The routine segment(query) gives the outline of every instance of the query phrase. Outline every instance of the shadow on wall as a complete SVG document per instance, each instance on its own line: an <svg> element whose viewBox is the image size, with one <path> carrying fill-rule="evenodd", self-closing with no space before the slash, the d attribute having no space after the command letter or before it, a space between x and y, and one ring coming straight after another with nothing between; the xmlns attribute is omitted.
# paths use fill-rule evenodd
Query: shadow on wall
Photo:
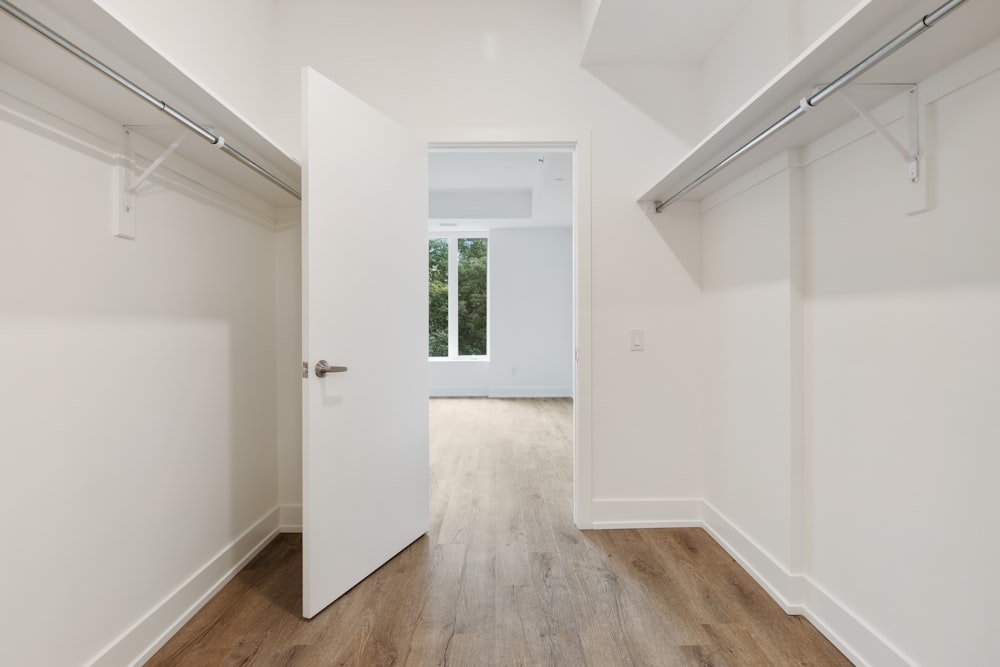
<svg viewBox="0 0 1000 667"><path fill-rule="evenodd" d="M1000 107L1000 73L996 73L978 85L964 88L926 107L928 174L932 210L913 216L903 215L897 155L886 149L880 137L870 136L805 169L804 197L807 202L805 248L812 296L954 289L957 285L993 289L1000 281L1000 194L988 162L1000 144L997 134L985 133L976 128L988 127Z"/></svg>
<svg viewBox="0 0 1000 667"><path fill-rule="evenodd" d="M697 287L703 290L702 265L702 245L701 222L698 202L679 201L659 213L655 212L651 204L644 208L648 220L673 253L675 257Z"/></svg>
<svg viewBox="0 0 1000 667"><path fill-rule="evenodd" d="M700 76L696 67L692 66L653 63L630 63L626 64L582 64L583 69L624 98L628 102L670 131L686 144L694 146L704 138L705 132L703 125Z"/></svg>

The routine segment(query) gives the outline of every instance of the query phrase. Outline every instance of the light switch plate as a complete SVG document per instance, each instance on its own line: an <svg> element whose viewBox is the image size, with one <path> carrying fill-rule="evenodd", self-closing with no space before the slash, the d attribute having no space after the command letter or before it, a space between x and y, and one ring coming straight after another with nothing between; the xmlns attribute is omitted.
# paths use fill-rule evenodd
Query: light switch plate
<svg viewBox="0 0 1000 667"><path fill-rule="evenodd" d="M644 351L644 329L631 329L629 333L629 347L630 351Z"/></svg>

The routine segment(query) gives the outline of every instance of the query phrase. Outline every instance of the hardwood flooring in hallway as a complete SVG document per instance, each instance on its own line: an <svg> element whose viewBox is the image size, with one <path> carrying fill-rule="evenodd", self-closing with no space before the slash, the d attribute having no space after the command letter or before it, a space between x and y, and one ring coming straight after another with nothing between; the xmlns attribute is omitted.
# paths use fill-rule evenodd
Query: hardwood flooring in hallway
<svg viewBox="0 0 1000 667"><path fill-rule="evenodd" d="M788 616L702 529L576 530L572 520L572 403L564 399L435 399L431 401L431 531L309 622L301 618L301 536L281 534L150 660L147 665L382 666L386 665L480 667L494 665L619 667L800 665L837 666L852 664L803 618Z"/></svg>

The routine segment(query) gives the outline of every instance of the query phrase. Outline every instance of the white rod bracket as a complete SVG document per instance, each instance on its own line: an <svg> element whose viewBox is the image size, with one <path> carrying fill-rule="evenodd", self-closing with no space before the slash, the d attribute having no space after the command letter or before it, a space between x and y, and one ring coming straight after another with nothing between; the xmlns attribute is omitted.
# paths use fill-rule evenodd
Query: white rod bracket
<svg viewBox="0 0 1000 667"><path fill-rule="evenodd" d="M135 153L132 143L132 126L122 126L122 148L118 162L116 185L117 198L113 232L115 237L133 240L136 234L135 209L135 195L138 189L184 141L191 133L185 129L176 140L137 177L134 176L136 166Z"/></svg>
<svg viewBox="0 0 1000 667"><path fill-rule="evenodd" d="M130 240L134 240L136 236L136 227L134 197L134 191L132 186L135 158L131 140L131 133L128 127L123 126L121 150L117 158L117 163L115 183L115 200L112 232L114 237Z"/></svg>
<svg viewBox="0 0 1000 667"><path fill-rule="evenodd" d="M904 193L904 211L908 216L929 211L932 207L930 192L930 172L927 168L927 158L928 146L925 117L926 107L919 101L919 87L915 84L907 92L907 106L909 139L909 149L912 159L908 166L908 174L910 182Z"/></svg>
<svg viewBox="0 0 1000 667"><path fill-rule="evenodd" d="M920 158L920 111L918 90L915 84L907 92L907 114L909 138L909 149L910 159L908 163L908 174L912 183L917 183L920 178L919 162Z"/></svg>
<svg viewBox="0 0 1000 667"><path fill-rule="evenodd" d="M141 175L136 179L132 185L126 192L128 195L134 195L140 185L152 175L156 170L183 142L191 134L186 129L178 137L157 159L153 161ZM126 132L130 131L126 128Z"/></svg>
<svg viewBox="0 0 1000 667"><path fill-rule="evenodd" d="M921 108L919 103L918 86L914 84L863 84L897 88L906 87L906 123L908 135L908 141L906 147L867 109L857 102L845 89L838 93L847 104L876 131L886 140L890 147L902 157L905 163L909 186L906 191L905 211L908 215L928 210L926 180L923 176L921 148Z"/></svg>
<svg viewBox="0 0 1000 667"><path fill-rule="evenodd" d="M855 112L869 123L872 128L876 130L903 159L909 165L917 161L919 145L918 140L914 136L913 125L909 117L908 127L910 131L909 147L905 146L894 137L889 131L873 114L854 99L845 89L838 93ZM911 98L915 96L915 86L910 86L908 93ZM913 113L909 105L907 111L907 116L912 117ZM919 178L915 175L910 178ZM885 84L894 86L897 84Z"/></svg>

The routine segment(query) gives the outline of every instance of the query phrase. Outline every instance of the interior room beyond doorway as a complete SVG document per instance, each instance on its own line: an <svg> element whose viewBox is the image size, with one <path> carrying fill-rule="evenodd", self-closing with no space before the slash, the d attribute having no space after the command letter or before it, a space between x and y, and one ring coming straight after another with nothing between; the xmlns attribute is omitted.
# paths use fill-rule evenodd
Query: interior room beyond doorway
<svg viewBox="0 0 1000 667"><path fill-rule="evenodd" d="M429 394L438 397L569 397L573 396L573 151L569 148L432 149L429 154Z"/></svg>

